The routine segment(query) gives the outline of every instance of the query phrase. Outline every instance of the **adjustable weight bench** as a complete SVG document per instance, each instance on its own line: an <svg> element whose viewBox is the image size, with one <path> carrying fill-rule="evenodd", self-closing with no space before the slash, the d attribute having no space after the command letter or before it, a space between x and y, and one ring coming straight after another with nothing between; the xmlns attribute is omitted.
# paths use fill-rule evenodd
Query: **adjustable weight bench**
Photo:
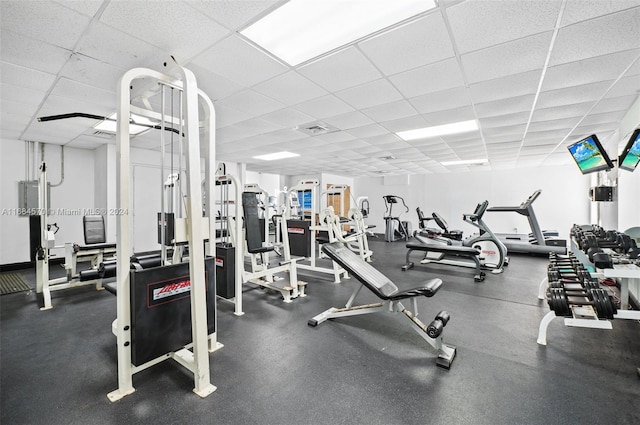
<svg viewBox="0 0 640 425"><path fill-rule="evenodd" d="M428 263L430 262L449 265L473 267L475 263L475 270L474 281L479 282L484 280L485 274L481 269L481 265L479 257L480 251L474 248L455 245L446 245L438 242L430 243L424 243L418 242L416 243L407 243L406 246L408 249L406 256L406 263L402 266L402 270L405 271L414 267L414 263L410 261L410 256L413 251L425 252L425 256L420 263ZM462 258L471 260L473 264L469 262L461 262L456 260L447 259L452 258Z"/></svg>
<svg viewBox="0 0 640 425"><path fill-rule="evenodd" d="M441 335L443 328L449 320L449 314L442 310L430 324L426 325L417 318L417 297L421 296L432 297L442 286L442 279L430 279L423 286L402 291L385 276L371 265L361 259L359 255L348 249L343 243L335 242L322 245L322 250L325 254L342 267L362 284L355 289L344 308L331 308L317 315L308 321L308 325L314 327L329 319L386 311L393 313L401 313L409 322L414 330L438 352L436 364L441 367L449 369L456 353L456 348L443 343ZM363 286L373 292L382 302L365 305L353 306L354 301ZM401 302L406 299L411 299L413 303L413 313L405 308Z"/></svg>

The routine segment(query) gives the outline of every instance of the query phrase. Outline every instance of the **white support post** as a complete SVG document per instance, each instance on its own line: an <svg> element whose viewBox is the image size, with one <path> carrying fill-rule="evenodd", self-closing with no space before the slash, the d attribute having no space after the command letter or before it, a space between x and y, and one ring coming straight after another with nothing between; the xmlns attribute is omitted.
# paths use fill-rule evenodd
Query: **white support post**
<svg viewBox="0 0 640 425"><path fill-rule="evenodd" d="M203 230L204 222L201 209L202 203L198 109L198 97L196 79L192 72L180 67L184 83L182 95L185 126L184 126L187 151L187 212L189 219L188 233L189 245L189 269L191 284L191 308L194 366L193 372L195 385L194 392L201 397L206 397L217 389L210 382L210 372L209 368L206 299L206 289Z"/></svg>

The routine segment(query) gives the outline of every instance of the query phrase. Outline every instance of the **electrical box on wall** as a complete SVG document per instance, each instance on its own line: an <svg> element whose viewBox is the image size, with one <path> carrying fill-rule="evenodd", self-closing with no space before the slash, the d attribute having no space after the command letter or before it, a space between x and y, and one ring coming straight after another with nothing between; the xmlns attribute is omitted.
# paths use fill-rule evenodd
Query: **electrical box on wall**
<svg viewBox="0 0 640 425"><path fill-rule="evenodd" d="M32 180L30 181L19 181L19 191L18 210L18 214L23 216L34 215L39 215L39 180ZM51 188L50 183L47 183L47 204L50 209L50 190Z"/></svg>
<svg viewBox="0 0 640 425"><path fill-rule="evenodd" d="M592 201L603 202L611 202L615 201L616 195L616 191L614 186L597 186L589 188L589 196Z"/></svg>

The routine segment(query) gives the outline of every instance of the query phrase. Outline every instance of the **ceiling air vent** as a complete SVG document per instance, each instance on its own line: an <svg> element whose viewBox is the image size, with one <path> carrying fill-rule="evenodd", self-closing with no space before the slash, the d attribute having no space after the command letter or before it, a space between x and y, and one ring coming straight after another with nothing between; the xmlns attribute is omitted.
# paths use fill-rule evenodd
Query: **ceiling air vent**
<svg viewBox="0 0 640 425"><path fill-rule="evenodd" d="M295 129L301 132L311 136L315 136L334 132L339 131L339 129L330 125L320 121L315 121L317 122L313 122L301 125L295 127Z"/></svg>
<svg viewBox="0 0 640 425"><path fill-rule="evenodd" d="M106 139L110 139L114 138L115 134L110 132L96 130L91 134L94 136Z"/></svg>

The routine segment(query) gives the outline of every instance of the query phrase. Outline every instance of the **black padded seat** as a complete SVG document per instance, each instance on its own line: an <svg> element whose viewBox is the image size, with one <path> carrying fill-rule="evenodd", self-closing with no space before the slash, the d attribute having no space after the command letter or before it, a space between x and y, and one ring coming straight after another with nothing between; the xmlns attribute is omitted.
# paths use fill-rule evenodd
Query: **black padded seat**
<svg viewBox="0 0 640 425"><path fill-rule="evenodd" d="M477 249L470 247L459 246L453 245L446 245L438 243L428 244L411 242L406 244L406 248L413 250L421 251L436 252L447 253L453 255L457 255L467 257L473 256L477 256L481 253Z"/></svg>
<svg viewBox="0 0 640 425"><path fill-rule="evenodd" d="M112 249L116 249L116 244L102 243L101 244L83 245L74 245L74 250L77 252L83 251L87 251L99 249L103 250Z"/></svg>
<svg viewBox="0 0 640 425"><path fill-rule="evenodd" d="M338 242L322 245L323 252L346 270L365 286L381 299L395 301L420 296L432 297L439 290L442 285L442 280L437 278L431 279L425 282L422 286L402 291L382 273L366 262L342 243Z"/></svg>

